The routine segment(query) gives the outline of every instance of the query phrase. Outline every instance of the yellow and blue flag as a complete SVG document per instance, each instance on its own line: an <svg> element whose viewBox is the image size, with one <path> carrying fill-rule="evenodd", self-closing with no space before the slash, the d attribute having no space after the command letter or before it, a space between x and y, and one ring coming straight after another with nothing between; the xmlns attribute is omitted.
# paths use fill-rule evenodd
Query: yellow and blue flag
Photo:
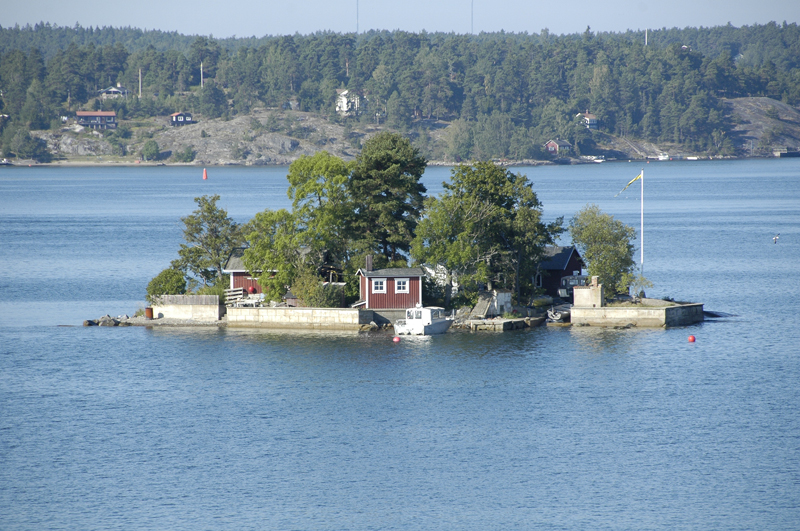
<svg viewBox="0 0 800 531"><path fill-rule="evenodd" d="M626 190L628 187L636 181L643 178L643 170L642 170L639 175L638 175L633 179L617 194L614 196L616 197Z"/></svg>

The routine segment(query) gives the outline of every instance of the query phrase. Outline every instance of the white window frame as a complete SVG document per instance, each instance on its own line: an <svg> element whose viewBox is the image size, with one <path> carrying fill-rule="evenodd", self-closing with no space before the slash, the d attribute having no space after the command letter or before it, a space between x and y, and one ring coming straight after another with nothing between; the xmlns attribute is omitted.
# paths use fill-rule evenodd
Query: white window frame
<svg viewBox="0 0 800 531"><path fill-rule="evenodd" d="M410 278L395 278L395 293L399 293L406 294L410 293ZM398 287L400 282L405 282L405 288L401 289Z"/></svg>
<svg viewBox="0 0 800 531"><path fill-rule="evenodd" d="M371 278L371 293L379 293L383 294L387 293L386 286L387 282L387 278ZM381 289L377 289L376 285L379 281L381 284Z"/></svg>

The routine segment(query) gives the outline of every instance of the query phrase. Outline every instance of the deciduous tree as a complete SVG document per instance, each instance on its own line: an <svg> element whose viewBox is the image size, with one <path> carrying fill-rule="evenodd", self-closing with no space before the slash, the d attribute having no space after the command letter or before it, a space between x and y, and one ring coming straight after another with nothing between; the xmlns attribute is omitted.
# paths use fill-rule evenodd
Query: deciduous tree
<svg viewBox="0 0 800 531"><path fill-rule="evenodd" d="M588 266L589 275L597 276L610 295L627 292L629 286L634 278L634 246L632 242L636 236L635 228L626 225L609 214L603 213L597 205L587 205L572 218L569 225L569 230L573 243L577 246Z"/></svg>
<svg viewBox="0 0 800 531"><path fill-rule="evenodd" d="M185 226L183 233L186 244L182 244L178 252L180 258L173 262L173 266L193 275L202 280L204 284L212 283L215 278L222 278L222 270L232 250L242 245L243 239L239 225L229 217L226 210L218 207L219 195L195 197L198 208L191 215L181 218Z"/></svg>
<svg viewBox="0 0 800 531"><path fill-rule="evenodd" d="M460 284L470 280L485 282L510 280L519 300L525 280L530 277L547 244L551 244L561 231L561 218L549 224L542 222L541 205L526 176L513 173L490 162L480 162L472 165L460 165L452 170L451 184L445 183L445 191L440 198L431 198L426 201L425 218L420 222L412 249L412 255L418 262L444 266L448 273L448 286L453 275L458 275ZM444 295L449 298L449 288Z"/></svg>

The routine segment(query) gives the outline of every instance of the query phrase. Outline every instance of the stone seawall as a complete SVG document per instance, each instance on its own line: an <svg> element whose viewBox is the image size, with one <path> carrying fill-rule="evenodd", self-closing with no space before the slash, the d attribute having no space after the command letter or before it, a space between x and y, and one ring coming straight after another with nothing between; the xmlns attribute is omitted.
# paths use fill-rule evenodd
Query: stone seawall
<svg viewBox="0 0 800 531"><path fill-rule="evenodd" d="M225 306L219 304L219 297L216 295L164 295L158 298L158 303L153 305L153 317L160 318L181 319L199 321L218 321L225 313Z"/></svg>
<svg viewBox="0 0 800 531"><path fill-rule="evenodd" d="M573 325L606 326L622 326L633 325L639 327L673 327L690 325L704 320L702 303L657 307L603 307L597 308L571 307L571 321Z"/></svg>
<svg viewBox="0 0 800 531"><path fill-rule="evenodd" d="M247 308L232 307L227 309L227 321L229 327L279 328L302 329L358 330L373 321L373 314L371 310L362 310L346 308L293 308L285 307L273 308L269 307Z"/></svg>

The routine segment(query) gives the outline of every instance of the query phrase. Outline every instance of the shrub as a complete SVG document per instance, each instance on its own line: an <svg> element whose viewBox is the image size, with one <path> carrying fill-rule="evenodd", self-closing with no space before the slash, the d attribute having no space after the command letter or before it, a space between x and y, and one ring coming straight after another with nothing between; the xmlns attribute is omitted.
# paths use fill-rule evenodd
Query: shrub
<svg viewBox="0 0 800 531"><path fill-rule="evenodd" d="M335 308L342 306L343 296L343 291L342 287L329 285L323 285L322 281L313 268L308 267L304 267L295 278L291 288L294 295L298 297L306 307L327 308Z"/></svg>
<svg viewBox="0 0 800 531"><path fill-rule="evenodd" d="M176 295L186 293L186 281L183 273L179 270L172 268L167 268L161 272L148 283L147 290L147 295L146 300L151 304L156 303L159 296L164 295Z"/></svg>
<svg viewBox="0 0 800 531"><path fill-rule="evenodd" d="M157 160L159 156L160 150L157 141L151 139L146 142L143 147L141 151L141 156L145 161L150 160Z"/></svg>
<svg viewBox="0 0 800 531"><path fill-rule="evenodd" d="M195 158L196 152L191 145L184 148L186 149L176 151L172 157L175 162L182 162L187 163L192 162Z"/></svg>

